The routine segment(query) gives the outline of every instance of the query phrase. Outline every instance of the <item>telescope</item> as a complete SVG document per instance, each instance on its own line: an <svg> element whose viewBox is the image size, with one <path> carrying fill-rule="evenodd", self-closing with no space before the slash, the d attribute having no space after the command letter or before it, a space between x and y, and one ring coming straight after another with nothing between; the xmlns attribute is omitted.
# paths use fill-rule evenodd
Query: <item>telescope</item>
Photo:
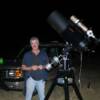
<svg viewBox="0 0 100 100"><path fill-rule="evenodd" d="M72 49L73 48L82 50L80 51L87 50L88 50L89 45L91 41L91 39L92 39L99 43L100 41L100 39L97 39L94 34L93 31L88 28L74 15L71 16L70 19L66 19L66 17L65 17L56 10L54 11L48 16L47 21L51 26L61 37L64 40L65 44L65 45L63 49L63 53L57 57L55 56L52 61L51 63L47 64L46 69L49 70L51 69L53 64L57 63L59 68L57 72L56 76L45 98L45 100L49 100L48 99L50 96L55 86L58 85L63 87L65 96L65 100L69 100L70 96L69 98L69 86L72 86L79 100L83 100L83 98L77 86L75 79L74 71L74 67L72 66L70 56L70 52ZM82 63L82 52L81 53L81 65ZM80 71L81 73L82 64L80 67ZM62 69L61 67L62 65Z"/></svg>
<svg viewBox="0 0 100 100"><path fill-rule="evenodd" d="M83 49L83 50L88 48L89 43L91 42L91 38L95 40L97 43L98 41L98 40L95 36L93 32L93 31L88 28L81 22L79 18L78 18L74 15L71 16L70 19L66 19L66 17L65 17L60 13L56 10L54 11L48 16L47 20L48 24L50 24L53 29L62 37L65 42L67 41L68 42L72 44L73 46L73 47L81 49Z"/></svg>

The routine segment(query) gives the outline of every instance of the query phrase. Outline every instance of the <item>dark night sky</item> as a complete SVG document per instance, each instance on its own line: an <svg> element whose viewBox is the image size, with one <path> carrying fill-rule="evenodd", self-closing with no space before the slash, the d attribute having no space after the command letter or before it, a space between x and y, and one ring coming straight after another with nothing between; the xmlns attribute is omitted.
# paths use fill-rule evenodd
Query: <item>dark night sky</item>
<svg viewBox="0 0 100 100"><path fill-rule="evenodd" d="M17 55L20 50L25 47L25 45L29 43L29 41L30 37L35 35L39 37L41 41L46 41L57 40L61 39L59 35L47 24L46 19L49 14L54 10L58 10L67 18L74 14L75 15L81 19L83 20L84 24L92 28L97 38L100 38L99 25L100 20L99 17L100 17L99 12L99 6L96 5L99 3L95 2L82 2L82 1L77 4L79 2L67 2L67 0L57 0L51 1L53 0L47 0L46 2L40 1L30 3L23 1L25 2L2 2L1 5L0 18L1 16L0 21L1 26L0 31L1 36L0 37L0 56L4 56L7 57L11 55ZM44 38L45 37L47 38Z"/></svg>

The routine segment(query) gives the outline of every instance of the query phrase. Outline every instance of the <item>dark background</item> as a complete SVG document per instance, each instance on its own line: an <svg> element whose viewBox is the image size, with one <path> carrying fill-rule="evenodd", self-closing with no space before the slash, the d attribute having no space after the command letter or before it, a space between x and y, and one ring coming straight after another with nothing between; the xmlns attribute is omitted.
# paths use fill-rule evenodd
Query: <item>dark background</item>
<svg viewBox="0 0 100 100"><path fill-rule="evenodd" d="M47 18L51 12L55 10L59 10L65 17L69 19L71 15L75 15L80 19L81 19L84 24L88 27L92 28L92 29L94 33L97 38L100 38L99 29L99 25L100 21L99 16L100 18L99 11L99 3L95 1L94 2L92 1L74 1L62 0L45 0L47 1L40 0L42 1L36 0L38 1L28 2L20 2L16 1L16 2L9 1L5 2L1 2L0 17L0 22L1 26L0 31L0 57L6 57L10 58L11 57L15 57L20 51L22 49L27 45L29 45L29 40L31 36L38 36L40 39L40 41L53 41L57 40L60 41L61 39L61 37L50 27L46 21ZM99 54L100 46L97 46L96 49L97 54Z"/></svg>

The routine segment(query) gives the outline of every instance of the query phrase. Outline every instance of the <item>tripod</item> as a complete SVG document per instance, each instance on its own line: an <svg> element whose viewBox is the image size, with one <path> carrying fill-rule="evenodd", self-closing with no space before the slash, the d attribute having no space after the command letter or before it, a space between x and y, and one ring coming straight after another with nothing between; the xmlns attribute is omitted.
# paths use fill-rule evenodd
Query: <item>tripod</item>
<svg viewBox="0 0 100 100"><path fill-rule="evenodd" d="M75 81L74 72L73 68L70 68L69 64L69 60L68 57L69 53L67 51L67 53L64 51L65 52L62 58L64 59L62 59L63 61L64 69L62 70L58 70L57 74L53 81L53 83L52 83L50 88L49 89L45 98L45 100L48 100L53 90L56 85L62 86L64 90L65 100L70 100L69 97L70 99L69 94L69 86L72 86L79 100L83 100L83 99L77 86ZM63 82L61 83L58 82L59 77L60 78L63 79Z"/></svg>

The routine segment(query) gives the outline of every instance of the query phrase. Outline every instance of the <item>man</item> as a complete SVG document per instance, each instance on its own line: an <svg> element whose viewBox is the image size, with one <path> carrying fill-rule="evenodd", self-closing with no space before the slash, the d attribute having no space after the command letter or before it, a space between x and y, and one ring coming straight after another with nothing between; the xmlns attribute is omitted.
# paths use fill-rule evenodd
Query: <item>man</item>
<svg viewBox="0 0 100 100"><path fill-rule="evenodd" d="M45 79L46 81L48 77L48 73L46 69L45 70L47 63L48 65L49 59L48 61L48 57L45 51L41 50L40 51L39 44L39 39L36 37L32 37L30 40L30 44L32 49L24 54L23 60L22 63L22 70L24 71L25 79L26 84L25 82L26 87L25 85L26 89L25 100L30 100L32 99L32 95L35 89L36 88L39 98L39 100L44 100L45 96Z"/></svg>

